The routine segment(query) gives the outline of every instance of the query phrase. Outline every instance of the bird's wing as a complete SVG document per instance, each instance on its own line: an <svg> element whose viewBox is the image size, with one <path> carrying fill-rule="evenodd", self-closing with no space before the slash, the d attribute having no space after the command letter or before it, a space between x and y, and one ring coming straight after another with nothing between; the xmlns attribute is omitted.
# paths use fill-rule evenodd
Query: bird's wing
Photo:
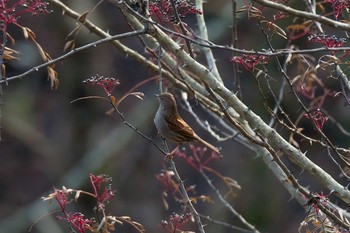
<svg viewBox="0 0 350 233"><path fill-rule="evenodd" d="M173 118L177 120L173 121L166 122L168 123L168 125L169 129L171 130L177 135L178 139L177 141L183 141L181 142L197 140L196 134L194 132L190 126L179 116L177 117Z"/></svg>

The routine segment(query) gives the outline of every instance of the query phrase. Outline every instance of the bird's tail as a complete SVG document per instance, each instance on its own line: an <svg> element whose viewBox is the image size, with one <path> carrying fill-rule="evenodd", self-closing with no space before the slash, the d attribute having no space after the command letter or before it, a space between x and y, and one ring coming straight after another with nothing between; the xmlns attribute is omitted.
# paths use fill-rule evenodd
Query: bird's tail
<svg viewBox="0 0 350 233"><path fill-rule="evenodd" d="M217 153L219 155L221 155L220 149L219 148L212 145L199 137L198 136L198 141L204 145L205 146L209 148L213 151Z"/></svg>

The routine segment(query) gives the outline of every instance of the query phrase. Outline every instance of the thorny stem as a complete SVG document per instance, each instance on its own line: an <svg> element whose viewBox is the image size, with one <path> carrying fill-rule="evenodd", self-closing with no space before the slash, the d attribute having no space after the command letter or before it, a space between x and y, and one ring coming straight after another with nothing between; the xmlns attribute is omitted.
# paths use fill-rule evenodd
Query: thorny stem
<svg viewBox="0 0 350 233"><path fill-rule="evenodd" d="M187 204L196 222L200 232L203 233L205 233L204 227L201 221L201 219L198 212L197 211L194 207L189 197L183 182L176 168L175 162L172 160L170 160L170 166L174 173L176 179L180 186L181 191L183 195L187 202L186 204Z"/></svg>
<svg viewBox="0 0 350 233"><path fill-rule="evenodd" d="M298 53L300 53L300 51L297 51ZM120 116L123 118L123 115ZM247 52L245 51L246 54ZM136 132L138 132L136 131ZM182 184L181 182L180 182ZM343 49L342 49L343 50ZM118 112L119 113L119 112ZM125 122L124 123L125 123ZM137 130L137 129L136 129Z"/></svg>
<svg viewBox="0 0 350 233"><path fill-rule="evenodd" d="M325 51L346 51L350 50L350 47L323 47L310 49L298 50L299 49L293 50L286 50L284 49L272 51L258 51L242 49L235 48L231 46L223 45L219 45L212 42L203 38L192 38L188 36L183 34L167 28L162 25L147 18L132 9L127 4L123 5L135 16L141 21L156 26L166 32L181 38L188 40L193 43L199 46L204 47L215 49L221 49L230 51L242 54L254 55L275 56L294 54L304 54L315 53ZM350 31L350 25L349 28Z"/></svg>
<svg viewBox="0 0 350 233"><path fill-rule="evenodd" d="M194 217L199 229L201 233L205 233L204 228L198 213L191 202L191 201L187 193L186 189L180 176L176 168L176 166L173 160L170 160L170 166L174 173L176 179L180 186L181 191L187 203L186 203L190 209L190 210ZM110 100L103 97L102 97L95 96L90 98L96 98L103 99L109 102L113 107L113 108L118 114L121 118L124 124L140 135L144 138L149 141L160 151L165 155L169 154L166 152L156 143L150 138L144 134L135 127L125 119L124 115L119 110L116 105L115 105L111 99ZM74 101L76 101L85 98L80 98L76 100Z"/></svg>
<svg viewBox="0 0 350 233"><path fill-rule="evenodd" d="M252 135L251 135L231 117L224 106L211 89L211 88L207 86L208 91L215 100L222 110L227 118L247 139L253 143L266 149L270 154L278 165L282 170L288 178L288 182L291 182L296 190L301 193L306 197L310 199L314 196L305 188L301 186L296 178L292 174L285 164L282 161L275 151L260 135L258 140ZM330 210L321 204L317 203L317 207L323 211L327 216L334 220L334 222L347 229L350 228L350 225L349 225L343 221L338 217ZM256 133L259 135L259 132Z"/></svg>
<svg viewBox="0 0 350 233"><path fill-rule="evenodd" d="M261 138L265 145L264 146L269 152L273 156L274 160L281 168L289 178L295 188L309 199L313 198L313 195L305 188L300 185L297 180L292 174L287 167L273 149L266 141ZM316 203L317 207L318 208L323 211L326 216L330 218L336 223L345 228L348 229L350 228L349 224L343 221L337 216L333 212L333 211L327 208L320 203ZM284 71L281 63L276 59L279 68L290 87L294 95L303 109L308 115L311 119L310 111L306 108L298 97L287 75ZM316 129L327 142L335 153L340 156L340 158L344 163L344 160L336 149L326 136L325 136L321 130L317 128L314 121L311 121ZM261 26L260 27L262 32L266 39L269 46L272 52L274 50L265 32Z"/></svg>
<svg viewBox="0 0 350 233"><path fill-rule="evenodd" d="M170 0L171 5L173 9L176 20L179 22L180 28L183 34L186 35L189 33L187 31L183 24L182 20L181 20L176 7L174 0ZM191 57L194 58L194 54L193 53L190 42L187 40L185 40L186 45L188 49L188 51Z"/></svg>
<svg viewBox="0 0 350 233"><path fill-rule="evenodd" d="M335 146L329 139L316 124L311 115L311 114L310 110L306 107L298 96L288 76L283 68L283 67L279 60L276 58L277 65L281 72L284 78L287 82L294 96L298 102L302 109L308 116L313 126L316 131L326 142L332 149L341 161L348 167L350 167L350 164L343 155L339 153ZM274 50L266 33L260 23L260 27L263 34L269 46L271 51L275 51Z"/></svg>
<svg viewBox="0 0 350 233"><path fill-rule="evenodd" d="M316 14L316 1L314 0L304 0L310 12L314 14L315 16ZM324 32L320 23L316 21L315 23L318 29L321 33L325 33Z"/></svg>
<svg viewBox="0 0 350 233"><path fill-rule="evenodd" d="M215 49L222 49L232 51L237 53L246 54L252 54L270 56L276 56L288 54L298 54L315 53L325 51L349 51L350 47L336 47L332 48L324 47L311 49L299 50L277 50L273 52L269 51L268 52L248 50L242 49L238 49L231 46L218 45L212 42L200 38L194 39L182 34L169 29L159 24L149 20L141 15L134 11L134 15L135 15L141 18L149 23L156 25L163 30L185 39L200 46ZM65 59L79 51L84 50L97 46L99 44L90 43L94 45L84 49L85 46L80 47L69 52L57 58L50 61L46 62L27 71L21 74L10 77L5 80L0 80L0 84L10 81L22 78L38 70L46 67L57 62ZM71 10L57 0L47 0L51 3L55 4L65 10ZM113 39L109 37L104 39L108 40L103 43L123 38L125 37L116 37ZM71 11L67 11L70 17L79 18L79 15L75 17L75 12ZM153 64L143 59L142 62L150 66L153 66ZM89 29L96 28L96 26L91 26L90 24ZM136 35L146 34L144 32ZM332 21L333 25L337 21ZM255 0L258 1L264 1L262 0ZM137 58L141 57L136 56ZM124 34L120 34L121 36Z"/></svg>
<svg viewBox="0 0 350 233"><path fill-rule="evenodd" d="M187 67L189 71L196 73L201 73L204 82L207 81L211 88L213 88L219 95L227 100L229 105L238 105L233 107L239 114L245 117L250 124L258 128L264 136L273 145L283 152L296 158L297 164L308 171L312 175L317 178L320 182L328 188L332 188L336 191L336 195L346 202L349 202L349 192L346 190L327 173L323 171L320 167L316 165L307 158L299 151L287 143L285 139L275 131L270 128L245 105L238 100L235 95L223 85L216 81L214 76L202 65L195 62L191 63L189 62ZM188 54L178 49L178 47L175 42L165 37L164 32L157 27L153 27L150 23L150 27L154 30L153 35L164 47L166 46L170 51L176 53L179 59L186 61L190 61ZM269 146L265 141L261 141L247 132L245 131L247 130L251 131L249 127L244 128L239 124L229 114L228 119L235 127L239 126L239 130L243 129L242 133L255 145L264 147L265 150ZM138 16L138 14L133 11L129 11L134 15L143 20L143 18ZM225 106L223 110L226 115L226 107ZM276 152L270 150L266 150L275 154Z"/></svg>
<svg viewBox="0 0 350 233"><path fill-rule="evenodd" d="M46 0L48 1L61 9L65 16L67 16L80 22L87 29L92 33L102 38L110 37L109 33L108 33L104 31L87 19L82 19L81 15L62 3L61 1L57 0ZM136 51L126 46L119 41L115 40L110 42L118 50L127 57L129 57L133 59L151 70L155 72L157 72L159 67L151 61L147 59L142 55ZM168 77L169 78L173 78L173 74L172 74L166 70L162 69L162 76ZM146 1L147 7L148 5L148 0ZM152 52L154 51L149 50Z"/></svg>
<svg viewBox="0 0 350 233"><path fill-rule="evenodd" d="M0 80L0 84L10 81L22 78L30 74L48 66L54 64L67 58L71 56L76 53L92 48L93 48L106 43L112 41L120 39L125 38L136 36L147 33L147 28L144 28L139 30L124 33L112 36L107 37L93 42L77 48L70 51L65 54L50 61L44 63L40 65L34 67L23 73L22 74L10 77L5 80Z"/></svg>

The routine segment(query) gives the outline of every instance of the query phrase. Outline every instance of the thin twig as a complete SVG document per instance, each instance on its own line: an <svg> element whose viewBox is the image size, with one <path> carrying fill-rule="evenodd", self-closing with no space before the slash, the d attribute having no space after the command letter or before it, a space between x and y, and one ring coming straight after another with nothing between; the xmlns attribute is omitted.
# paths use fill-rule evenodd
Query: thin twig
<svg viewBox="0 0 350 233"><path fill-rule="evenodd" d="M176 178L178 183L179 183L181 191L185 198L187 202L186 204L187 204L196 222L200 232L203 233L205 233L204 227L201 221L201 219L197 211L194 207L189 197L183 182L176 168L175 162L173 160L169 160L171 169L172 169Z"/></svg>
<svg viewBox="0 0 350 233"><path fill-rule="evenodd" d="M202 176L203 176L207 183L216 194L222 204L227 208L228 208L231 213L241 221L241 223L248 227L250 229L249 232L259 233L259 231L252 225L240 214L233 208L233 206L228 203L225 198L221 195L220 191L216 188L209 178L201 168L199 171Z"/></svg>
<svg viewBox="0 0 350 233"><path fill-rule="evenodd" d="M264 6L270 7L271 8L282 11L291 15L297 16L303 18L316 21L329 26L333 28L336 28L340 30L350 31L350 25L347 23L345 23L330 19L326 17L320 15L316 15L313 13L297 10L288 6L275 2L267 0L253 0L253 2L256 2Z"/></svg>
<svg viewBox="0 0 350 233"><path fill-rule="evenodd" d="M209 221L215 224L216 224L230 228L234 230L236 230L240 232L244 232L249 233L255 232L255 231L243 229L244 228L237 227L233 225L223 222L216 220L208 216L206 216L199 214L200 217Z"/></svg>
<svg viewBox="0 0 350 233"><path fill-rule="evenodd" d="M44 63L40 65L34 67L23 73L22 74L10 77L5 80L0 80L0 84L5 83L5 82L23 78L31 73L35 72L50 65L54 64L65 59L66 59L74 54L88 49L93 48L111 41L120 39L125 38L127 38L139 35L144 34L147 32L146 28L145 28L138 30L120 34L101 39L85 45L72 50L68 52L63 55Z"/></svg>

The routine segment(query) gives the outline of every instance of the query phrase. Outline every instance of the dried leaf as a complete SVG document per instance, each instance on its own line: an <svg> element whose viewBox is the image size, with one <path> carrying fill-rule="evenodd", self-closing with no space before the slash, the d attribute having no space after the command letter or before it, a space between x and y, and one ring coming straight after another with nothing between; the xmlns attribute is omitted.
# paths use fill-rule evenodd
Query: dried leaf
<svg viewBox="0 0 350 233"><path fill-rule="evenodd" d="M168 195L167 192L163 191L162 196L162 200L165 210L168 210L169 209L169 205L166 199Z"/></svg>
<svg viewBox="0 0 350 233"><path fill-rule="evenodd" d="M131 220L131 217L129 216L120 216L120 218L124 220L129 221Z"/></svg>
<svg viewBox="0 0 350 233"><path fill-rule="evenodd" d="M287 39L287 35L283 29L281 28L276 24L272 22L270 22L266 20L262 20L261 22L266 24L267 29L273 29L271 30L285 39Z"/></svg>
<svg viewBox="0 0 350 233"><path fill-rule="evenodd" d="M19 52L10 48L6 47L5 48L4 53L4 57L2 57L6 60L19 60L18 56L19 54Z"/></svg>
<svg viewBox="0 0 350 233"><path fill-rule="evenodd" d="M64 50L63 51L65 52L73 50L75 47L75 40L71 40L67 42L66 43L64 47Z"/></svg>
<svg viewBox="0 0 350 233"><path fill-rule="evenodd" d="M289 143L292 144L294 147L299 148L300 148L300 146L298 142L293 139L295 138L291 137L290 136Z"/></svg>
<svg viewBox="0 0 350 233"><path fill-rule="evenodd" d="M5 64L2 64L1 67L2 79L6 80L6 68Z"/></svg>
<svg viewBox="0 0 350 233"><path fill-rule="evenodd" d="M55 79L53 85L54 89L57 90L60 82L59 81L58 79ZM52 87L51 86L51 88L52 88Z"/></svg>
<svg viewBox="0 0 350 233"><path fill-rule="evenodd" d="M213 199L209 196L205 195L201 195L200 198L203 202L208 202L206 203L214 204L215 203Z"/></svg>
<svg viewBox="0 0 350 233"><path fill-rule="evenodd" d="M107 217L108 219L109 220L115 223L115 222L121 225L123 225L123 222L119 220L114 216L109 216Z"/></svg>
<svg viewBox="0 0 350 233"><path fill-rule="evenodd" d="M58 74L52 67L48 66L47 68L48 74L48 78L50 79L51 85L51 89L53 89L57 90L59 85Z"/></svg>
<svg viewBox="0 0 350 233"><path fill-rule="evenodd" d="M81 190L77 191L74 199L75 199L76 202L78 199L79 199L81 191L79 191Z"/></svg>
<svg viewBox="0 0 350 233"><path fill-rule="evenodd" d="M316 7L319 8L321 13L325 13L325 6L324 8L323 3L319 2L317 4L316 2Z"/></svg>
<svg viewBox="0 0 350 233"><path fill-rule="evenodd" d="M111 94L110 99L113 105L116 105L116 98L112 95Z"/></svg>
<svg viewBox="0 0 350 233"><path fill-rule="evenodd" d="M76 37L81 27L81 25L79 25L76 27L67 35L66 40L75 40Z"/></svg>
<svg viewBox="0 0 350 233"><path fill-rule="evenodd" d="M133 92L128 95L132 95L140 99L141 100L143 100L144 96L145 96L144 93L140 92Z"/></svg>
<svg viewBox="0 0 350 233"><path fill-rule="evenodd" d="M307 29L308 27L304 25L300 24L295 24L287 26L287 29L291 29L296 31L301 30Z"/></svg>
<svg viewBox="0 0 350 233"><path fill-rule="evenodd" d="M39 53L43 60L46 62L48 61L48 60L45 52L37 41L32 38L32 40L38 49L39 51Z"/></svg>
<svg viewBox="0 0 350 233"><path fill-rule="evenodd" d="M115 225L115 221L111 222L107 222L106 224L108 229L114 231L115 230L115 226L113 225Z"/></svg>
<svg viewBox="0 0 350 233"><path fill-rule="evenodd" d="M27 39L29 38L28 31L24 29L26 28L22 27L24 38Z"/></svg>
<svg viewBox="0 0 350 233"><path fill-rule="evenodd" d="M25 38L25 39L29 39L29 38L33 40L37 37L36 36L35 34L30 28L26 27L22 27L23 34Z"/></svg>
<svg viewBox="0 0 350 233"><path fill-rule="evenodd" d="M6 36L7 40L12 44L10 45L15 45L15 41L13 37L8 33L6 31Z"/></svg>
<svg viewBox="0 0 350 233"><path fill-rule="evenodd" d="M245 6L241 7L235 11L237 12L235 13L242 13L246 11L247 11L247 7Z"/></svg>
<svg viewBox="0 0 350 233"><path fill-rule="evenodd" d="M229 177L224 177L223 180L226 184L228 186L231 188L236 188L234 189L240 190L241 188L241 187L236 180L233 179Z"/></svg>
<svg viewBox="0 0 350 233"><path fill-rule="evenodd" d="M319 69L320 68L324 69L326 67L334 65L334 63L339 63L337 64L341 63L341 60L335 56L331 55L325 55L321 57L320 58L316 67L315 66L315 70Z"/></svg>

